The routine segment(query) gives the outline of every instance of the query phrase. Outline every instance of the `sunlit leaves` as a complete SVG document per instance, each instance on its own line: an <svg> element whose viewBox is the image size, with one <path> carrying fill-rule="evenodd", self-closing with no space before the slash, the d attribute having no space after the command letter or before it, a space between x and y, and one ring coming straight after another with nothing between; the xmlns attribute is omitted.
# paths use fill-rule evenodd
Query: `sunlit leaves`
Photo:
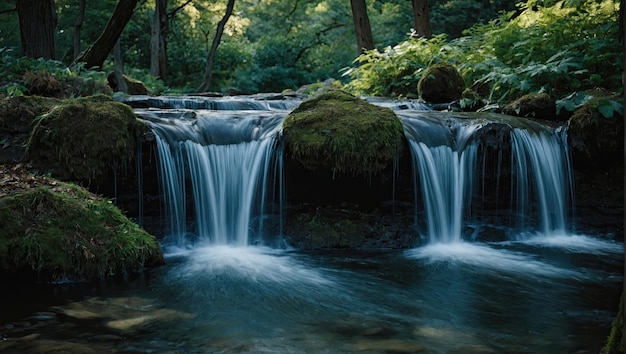
<svg viewBox="0 0 626 354"><path fill-rule="evenodd" d="M467 36L447 41L446 37L437 37L430 40L420 40L410 39L396 46L387 48L381 52L367 52L358 59L359 66L345 70L345 74L354 80L347 87L355 93L399 96L398 86L407 88L417 83L422 68L436 62L445 61L457 66L467 83L483 90L489 100L499 102L513 99L526 93L537 92L546 92L556 98L599 86L616 91L622 90L620 79L622 56L618 39L617 16L618 0L581 0L570 1L528 1L517 18L510 19L511 14L504 14L497 20L474 26L466 32ZM564 98L560 107L568 110L577 105L575 100ZM606 106L607 115L610 107Z"/></svg>

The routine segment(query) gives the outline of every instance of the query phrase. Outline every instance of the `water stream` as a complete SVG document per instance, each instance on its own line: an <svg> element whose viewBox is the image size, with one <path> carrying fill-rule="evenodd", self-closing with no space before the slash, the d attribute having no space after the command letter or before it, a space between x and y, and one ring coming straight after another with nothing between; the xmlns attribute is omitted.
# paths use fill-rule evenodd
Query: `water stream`
<svg viewBox="0 0 626 354"><path fill-rule="evenodd" d="M411 250L346 251L312 251L265 247L262 223L269 186L280 184L280 150L277 143L282 120L297 103L247 100L189 98L167 101L167 110L140 108L136 111L154 130L160 159L160 179L168 237L163 240L167 264L141 275L92 283L30 286L0 293L0 352L14 353L63 352L169 353L597 353L603 345L615 313L622 286L623 245L604 235L577 235L571 226L572 174L564 132L498 115L469 116L413 110L420 107L409 103L376 102L398 110L411 148L415 187L416 215L426 215L421 231L429 242ZM510 127L511 194L504 197L519 216L514 225L504 225L512 236L498 242L472 242L465 231L467 225L479 219L472 203L481 198L481 143L477 137L492 121Z"/></svg>

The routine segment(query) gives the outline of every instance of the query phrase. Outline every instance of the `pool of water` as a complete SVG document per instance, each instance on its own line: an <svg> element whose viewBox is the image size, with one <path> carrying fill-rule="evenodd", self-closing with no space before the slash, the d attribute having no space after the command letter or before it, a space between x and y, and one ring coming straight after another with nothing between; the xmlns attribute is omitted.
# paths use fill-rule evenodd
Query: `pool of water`
<svg viewBox="0 0 626 354"><path fill-rule="evenodd" d="M167 265L147 272L141 276L92 283L3 288L0 297L0 352L15 353L35 352L206 353L501 353L597 353L603 345L615 316L622 287L623 244L580 235L527 237L518 242L437 244L406 251L358 252L354 251L310 252L253 247L203 246L183 250L165 247Z"/></svg>

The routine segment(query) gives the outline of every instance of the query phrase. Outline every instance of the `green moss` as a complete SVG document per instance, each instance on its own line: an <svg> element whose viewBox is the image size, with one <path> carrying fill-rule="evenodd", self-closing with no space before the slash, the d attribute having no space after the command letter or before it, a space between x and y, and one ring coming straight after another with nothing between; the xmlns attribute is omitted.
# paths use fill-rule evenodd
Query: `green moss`
<svg viewBox="0 0 626 354"><path fill-rule="evenodd" d="M346 218L342 218L332 215L328 215L321 210L316 212L298 214L295 218L295 223L288 223L286 230L289 235L290 233L303 235L300 241L304 244L300 245L305 248L318 249L348 249L363 244L363 239L367 233L367 222L356 215L355 219Z"/></svg>
<svg viewBox="0 0 626 354"><path fill-rule="evenodd" d="M157 240L129 220L108 200L100 198L75 185L56 182L54 187L38 187L0 198L0 265L3 273L11 274L16 272L31 271L36 272L40 280L81 279L107 276L117 274L123 271L131 272L140 270L147 265L154 265L162 263L162 254Z"/></svg>
<svg viewBox="0 0 626 354"><path fill-rule="evenodd" d="M568 122L569 132L573 135L580 138L585 143L582 149L590 159L597 159L608 156L613 156L617 157L621 156L623 149L624 121L620 112L615 112L612 117L606 117L601 114L599 107L601 103L613 98L614 97L595 97L576 110Z"/></svg>
<svg viewBox="0 0 626 354"><path fill-rule="evenodd" d="M611 331L606 344L601 353L607 354L624 353L624 344L623 340L624 324L624 300L622 294L620 301L618 313L612 325Z"/></svg>
<svg viewBox="0 0 626 354"><path fill-rule="evenodd" d="M309 100L305 101L286 118L283 127L287 155L298 161L307 169L329 169L339 173L372 174L380 172L391 164L403 145L404 134L401 122L391 109L379 107L341 91L331 91Z"/></svg>
<svg viewBox="0 0 626 354"><path fill-rule="evenodd" d="M60 178L67 180L92 182L100 179L113 169L115 163L123 164L134 159L136 148L136 138L139 131L145 128L137 119L129 106L113 101L109 96L99 95L66 100L47 113L38 118L30 136L27 146L27 153L32 161Z"/></svg>
<svg viewBox="0 0 626 354"><path fill-rule="evenodd" d="M426 101L436 103L448 103L460 99L465 88L464 80L455 67L446 63L437 63L427 68L423 73L418 83L417 87L418 95Z"/></svg>
<svg viewBox="0 0 626 354"><path fill-rule="evenodd" d="M32 128L33 122L37 116L49 111L53 107L59 104L59 99L34 96L15 96L13 97L5 97L0 100L0 128L5 131L14 132L20 132L24 131L29 132Z"/></svg>

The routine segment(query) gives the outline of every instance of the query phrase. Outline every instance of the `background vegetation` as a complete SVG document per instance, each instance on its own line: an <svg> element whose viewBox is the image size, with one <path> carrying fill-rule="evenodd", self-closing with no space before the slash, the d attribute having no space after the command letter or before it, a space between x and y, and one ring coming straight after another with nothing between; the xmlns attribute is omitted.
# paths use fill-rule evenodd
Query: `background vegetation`
<svg viewBox="0 0 626 354"><path fill-rule="evenodd" d="M235 12L229 20L218 51L214 77L214 92L233 87L252 92L261 91L277 91L331 78L340 78L339 69L350 65L358 53L355 40L349 1L339 0L316 0L312 1L292 0L249 0L236 2ZM154 1L142 1L122 35L126 70L129 76L147 81L153 90L162 91L190 92L199 85L216 24L224 13L226 1L193 0L169 17L168 46L168 78L161 86L147 77L150 61L150 35L151 17L154 11ZM431 0L431 16L435 33L447 33L450 38L459 36L462 30L479 21L487 21L497 16L498 11L504 9L511 10L515 5L509 1ZM376 47L382 49L405 40L412 27L412 14L411 3L404 0L379 1L368 0L368 10L373 29ZM78 1L57 0L56 59L67 65L73 60L73 28L78 12ZM118 0L87 2L84 24L81 33L83 50L98 37ZM0 48L5 48L5 54L21 58L18 17L15 11L3 12L15 7L15 1L5 1L0 6ZM169 0L169 11L188 2L181 0ZM112 70L112 62L106 62L104 70Z"/></svg>
<svg viewBox="0 0 626 354"><path fill-rule="evenodd" d="M349 3L343 0L242 0L236 2L235 12L228 22L216 58L213 91L225 91L231 88L247 92L277 92L332 78L338 79L354 94L390 96L411 96L424 68L436 62L449 62L460 70L467 85L493 103L511 100L525 93L546 92L559 100L559 106L570 110L586 101L585 90L600 87L621 93L620 79L622 56L618 39L618 0L529 0L518 4L502 0L430 0L430 15L434 38L411 38L412 14L410 2L403 0L378 1L368 0L367 5L376 48L358 57ZM142 1L121 36L126 73L145 82L153 93L184 93L193 91L201 82L207 54L215 29L225 10L226 2L169 0L168 75L165 82L149 76L150 54L150 29L154 1ZM78 1L57 0L56 63L33 63L21 58L17 13L10 11L15 1L0 3L0 77L8 81L37 66L48 65L50 71L68 76L81 74L97 80L99 73L79 68L66 69L72 60L73 25L78 11ZM115 7L117 0L104 0L87 4L82 36L83 49L95 40ZM14 85L3 88L8 93L20 93L24 88ZM108 60L102 69L106 72L112 70L113 64Z"/></svg>

